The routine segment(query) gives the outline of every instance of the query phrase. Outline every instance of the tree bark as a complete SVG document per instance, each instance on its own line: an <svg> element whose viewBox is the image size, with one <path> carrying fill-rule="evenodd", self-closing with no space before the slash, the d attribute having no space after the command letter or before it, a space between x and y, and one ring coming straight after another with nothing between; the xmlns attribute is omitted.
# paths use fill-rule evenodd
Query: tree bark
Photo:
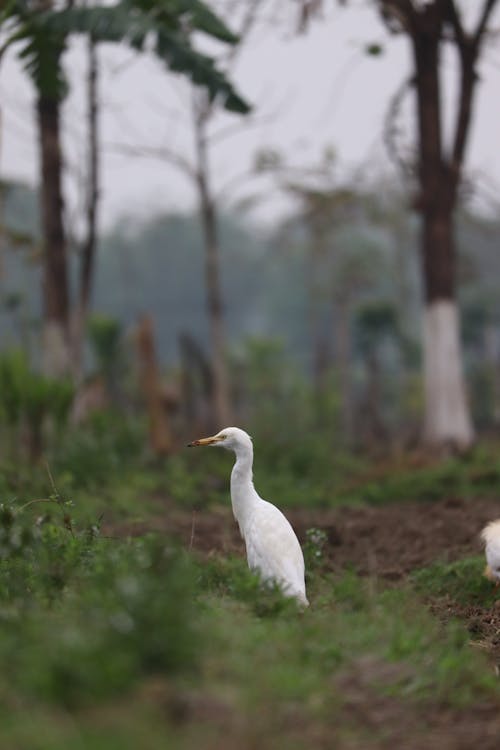
<svg viewBox="0 0 500 750"><path fill-rule="evenodd" d="M461 449L469 447L473 439L473 431L468 407L462 368L458 305L453 299L438 299L427 303L424 314L424 362L426 413L425 428L425 439L428 444L444 447L448 446Z"/></svg>
<svg viewBox="0 0 500 750"><path fill-rule="evenodd" d="M96 45L94 40L89 36L88 45L88 65L89 63L87 90L88 112L88 184L87 207L87 236L83 247L80 280L80 302L85 313L90 301L97 235L97 208L99 195L98 156L98 107L97 94L98 74Z"/></svg>
<svg viewBox="0 0 500 750"><path fill-rule="evenodd" d="M97 94L98 78L98 66L95 40L89 37L88 42L88 67L87 90L88 124L88 174L86 214L87 222L87 233L81 251L81 258L78 299L73 319L74 368L76 380L81 380L83 365L83 351L85 336L85 325L89 308L94 270L97 239L97 211L99 196L99 162L98 139L98 98Z"/></svg>
<svg viewBox="0 0 500 750"><path fill-rule="evenodd" d="M424 381L425 403L424 436L428 445L468 447L474 438L462 366L463 359L460 337L459 311L456 301L456 255L453 231L453 212L456 195L456 182L458 165L449 165L443 153L440 110L441 104L439 80L439 47L441 40L443 19L438 5L434 4L422 11L412 37L415 57L419 144L419 172L420 194L417 205L422 217L421 234L421 249L425 299L424 326Z"/></svg>
<svg viewBox="0 0 500 750"><path fill-rule="evenodd" d="M62 165L60 140L59 101L55 98L50 98L40 95L37 104L41 166L41 208L43 251L43 363L46 374L56 377L67 375L70 371L69 296L69 287L66 251L66 239L63 224L63 202L61 185L62 175Z"/></svg>
<svg viewBox="0 0 500 750"><path fill-rule="evenodd" d="M336 337L336 363L339 380L340 408L340 417L344 443L348 445L353 441L353 417L351 380L352 382L350 335L350 307L348 299L341 295L336 308Z"/></svg>
<svg viewBox="0 0 500 750"><path fill-rule="evenodd" d="M220 289L219 266L219 252L216 225L216 219L213 204L203 194L201 207L206 258L205 263L205 271L207 294L207 300L212 349L214 388L214 404L215 420L219 426L229 424L231 420L230 415L229 384L226 361L226 339L223 315L222 297Z"/></svg>
<svg viewBox="0 0 500 750"><path fill-rule="evenodd" d="M409 0L378 0L378 7L390 31L405 33L411 41L414 53L419 145L418 173L420 192L416 205L422 216L421 251L426 302L424 326L424 366L426 399L425 434L430 444L456 443L461 446L468 446L474 438L462 369L462 355L459 331L459 318L455 285L455 248L453 234L453 214L456 204L473 109L473 98L477 84L476 65L497 0L484 0L479 6L475 27L470 31L464 27L461 8L455 0L435 0L425 3L414 3ZM454 120L450 148L443 148L441 129L439 71L439 53L441 44L450 41L458 55L460 67L457 108Z"/></svg>
<svg viewBox="0 0 500 750"><path fill-rule="evenodd" d="M154 336L153 322L151 317L146 315L139 321L136 338L139 361L140 382L148 414L149 428L149 440L151 449L156 456L166 456L172 451L172 439L161 389L161 379L157 360Z"/></svg>
<svg viewBox="0 0 500 750"><path fill-rule="evenodd" d="M196 125L196 143L198 167L197 178L201 218L205 252L205 280L207 296L207 306L210 332L213 376L214 404L214 420L219 429L231 423L230 389L226 358L226 337L224 321L220 273L219 248L217 226L216 208L210 192L208 174L207 147L204 131L204 122L203 115L198 115Z"/></svg>
<svg viewBox="0 0 500 750"><path fill-rule="evenodd" d="M329 343L322 331L322 307L321 302L324 298L321 280L325 275L322 262L323 258L322 238L313 235L306 261L305 280L307 291L308 317L308 325L310 345L310 351L311 371L313 379L315 393L320 403L326 387L328 371L331 365Z"/></svg>

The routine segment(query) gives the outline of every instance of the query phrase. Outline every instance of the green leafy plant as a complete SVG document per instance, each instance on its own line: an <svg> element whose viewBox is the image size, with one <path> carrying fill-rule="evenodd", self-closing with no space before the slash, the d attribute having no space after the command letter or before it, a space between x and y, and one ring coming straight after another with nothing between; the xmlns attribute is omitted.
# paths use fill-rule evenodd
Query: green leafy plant
<svg viewBox="0 0 500 750"><path fill-rule="evenodd" d="M192 611L194 604L194 577L189 559L162 539L154 536L126 544L100 539L98 523L80 528L73 523L68 514L68 502L56 496L43 500L28 501L21 507L0 505L0 657L12 686L33 696L71 707L107 695L123 692L142 676L149 674L169 674L195 667L199 639ZM44 508L42 515L33 511Z"/></svg>
<svg viewBox="0 0 500 750"><path fill-rule="evenodd" d="M83 6L59 10L33 9L32 4L23 0L8 0L0 13L0 25L4 24L7 35L0 52L14 44L20 45L18 54L38 90L46 96L60 100L66 95L67 85L61 61L70 34L84 33L101 42L126 42L134 49L140 51L148 47L174 71L187 75L193 82L206 88L211 100L218 96L228 110L244 113L250 109L248 105L219 70L211 57L198 51L192 43L191 32L200 32L226 43L234 43L237 39L210 8L199 0L164 0L157 2L150 0L121 0L113 5Z"/></svg>
<svg viewBox="0 0 500 750"><path fill-rule="evenodd" d="M51 431L59 435L67 423L75 389L69 380L57 380L46 377L36 372L31 368L23 352L11 351L3 354L0 358L0 419L3 418L12 453L20 454L20 445L24 445L27 457L33 462L39 459L47 443Z"/></svg>
<svg viewBox="0 0 500 750"><path fill-rule="evenodd" d="M306 571L308 573L310 573L321 568L324 558L324 550L328 540L326 532L322 529L318 528L309 528L306 532L306 540L303 549Z"/></svg>

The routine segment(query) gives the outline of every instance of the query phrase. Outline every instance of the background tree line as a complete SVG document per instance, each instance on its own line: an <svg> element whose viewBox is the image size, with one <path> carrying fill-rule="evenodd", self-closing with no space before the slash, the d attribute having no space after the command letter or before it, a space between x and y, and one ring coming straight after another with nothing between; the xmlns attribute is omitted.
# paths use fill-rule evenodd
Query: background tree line
<svg viewBox="0 0 500 750"><path fill-rule="evenodd" d="M383 410L376 405L386 380L382 367L386 360L398 372L401 383L418 360L422 369L424 434L428 444L465 448L474 436L463 372L465 360L462 344L458 283L471 253L469 245L459 264L457 223L465 156L478 80L477 67L489 37L497 0L483 0L472 22L457 1L443 0L420 4L399 0L380 0L372 4L390 33L407 37L414 70L395 97L390 114L395 121L403 95L412 95L416 110L414 146L403 158L389 130L387 142L406 173L406 200L395 208L356 187L336 183L331 155L304 175L294 173L280 156L271 152L258 154L251 174L284 192L296 202L296 216L281 227L271 242L284 257L283 268L264 270L265 251L249 262L239 246L239 262L247 264L241 290L264 300L280 301L279 288L296 267L303 283L296 300L304 299L304 313L295 331L290 313L288 337L308 340L306 359L315 394L338 393L343 433L349 442L354 435L356 376L351 364L359 357L367 373L366 397L372 433L384 432ZM24 65L35 89L40 159L40 212L39 255L41 274L41 363L48 376L72 376L77 384L82 380L84 332L97 277L95 273L99 189L98 88L98 58L95 50L100 43L125 43L138 52L147 49L193 84L189 117L195 151L188 157L165 145L159 149L137 143L135 150L166 161L191 180L198 202L203 255L206 331L198 337L209 342L208 353L180 328L185 359L197 362L205 372L213 423L228 423L238 401L227 331L233 332L230 297L241 298L235 276L229 285L226 272L221 253L222 201L215 184L210 155L221 136L216 117L225 109L244 117L252 109L230 81L235 59L269 9L268 4L186 2L182 0L125 0L109 5L43 0L9 0L0 15L3 38L1 53L12 48ZM85 35L88 49L87 94L87 145L85 227L71 256L62 185L64 159L59 113L69 85L62 57L73 35ZM446 142L441 61L446 48L455 49L458 75L456 106ZM496 318L496 313L473 301L462 333ZM303 2L297 31L307 31L322 3ZM152 258L148 271L143 253L138 274L148 286L148 273L157 274L160 258ZM210 57L196 45L200 35L216 40L218 51ZM126 276L128 239L121 238L120 274ZM117 275L105 282L108 309ZM495 334L490 329L488 359L495 359ZM415 269L415 254L409 255L417 237L420 261ZM13 311L20 307L14 291L8 304ZM381 54L381 46L368 45L368 54ZM416 323L416 310L423 320L423 328ZM153 340L147 345L153 362Z"/></svg>
<svg viewBox="0 0 500 750"><path fill-rule="evenodd" d="M332 211L332 192L315 194L317 214L310 211L313 198L305 185L305 196L297 192L298 210L273 230L265 230L239 214L223 216L220 222L221 262L233 400L237 402L242 366L258 354L257 343L265 346L284 370L292 367L321 401L335 393L339 403L336 419L337 441L395 441L400 434L412 444L418 439L422 401L420 324L422 308L417 249L417 225L397 196L397 187L387 180L384 191L336 188L337 207ZM120 225L102 237L95 273L93 308L116 322L123 334L133 329L142 314L149 313L154 321L158 355L166 383L180 398L183 338L187 336L196 346L208 367L210 360L203 277L203 240L196 214L168 214L137 223ZM465 366L475 422L481 430L495 428L499 409L500 313L495 281L500 271L497 249L500 233L500 222L465 210L459 215L460 258L459 273ZM40 360L40 265L37 248L36 194L20 185L3 185L4 204L9 221L4 243L2 290L2 348L22 344L35 362ZM86 346L86 371L91 372L97 364L94 350ZM70 262L70 280L77 282L77 263ZM321 244L315 233L322 213Z"/></svg>

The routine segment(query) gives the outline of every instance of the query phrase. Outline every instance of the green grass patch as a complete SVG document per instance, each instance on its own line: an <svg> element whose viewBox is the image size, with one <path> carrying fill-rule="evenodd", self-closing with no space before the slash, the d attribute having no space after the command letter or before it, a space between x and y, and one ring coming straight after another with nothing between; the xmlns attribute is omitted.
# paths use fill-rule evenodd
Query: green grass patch
<svg viewBox="0 0 500 750"><path fill-rule="evenodd" d="M468 633L457 622L443 628L430 614L410 589L374 590L372 582L358 578L354 573L346 573L342 577L316 576L309 590L312 607L303 614L286 607L265 611L265 617L259 609L265 596L259 588L250 586L239 561L213 562L200 580L204 589L208 589L209 616L215 623L215 630L225 647L226 655L218 664L226 675L232 672L239 683L252 659L253 669L246 679L246 689L260 695L265 684L271 701L292 700L315 704L333 676L356 668L361 659L369 658L379 664L399 664L402 668L387 679L385 669L380 682L374 677L373 689L392 692L420 701L440 700L453 705L466 705L484 691L495 691L496 683L483 662L468 646Z"/></svg>
<svg viewBox="0 0 500 750"><path fill-rule="evenodd" d="M104 512L114 518L133 518L144 520L158 512L158 498L164 498L179 508L201 510L211 506L229 503L229 480L234 458L225 451L214 449L180 450L163 461L153 461L145 449L147 441L144 425L138 420L111 413L98 415L79 430L68 428L57 450L48 450L40 462L32 466L6 459L0 465L0 496L5 499L47 497L54 492L49 470L59 493L75 501L75 515L90 520ZM322 508L362 504L382 504L411 501L432 502L450 496L473 498L478 496L497 495L500 487L500 449L496 443L482 443L465 456L421 462L417 468L410 457L373 459L336 447L327 433L312 430L301 432L299 440L295 434L278 432L271 435L261 430L255 434L255 484L260 494L283 509L295 507Z"/></svg>
<svg viewBox="0 0 500 750"><path fill-rule="evenodd" d="M329 507L365 504L377 505L410 501L433 502L446 497L471 497L497 495L500 487L500 451L497 445L492 443L481 444L463 456L450 457L440 460L430 458L416 468L409 457L374 461L343 450L336 451L329 443L314 436L301 437L299 444L284 440L269 445L255 440L255 456L254 475L256 488L262 496L282 508L299 507ZM234 458L224 451L215 449L180 452L166 463L161 482L172 498L183 507L201 508L228 501L229 493L229 478Z"/></svg>
<svg viewBox="0 0 500 750"><path fill-rule="evenodd" d="M470 557L449 563L437 562L413 573L410 578L419 592L430 597L447 597L463 605L480 605L488 608L499 598L492 583L484 577L485 560L483 555Z"/></svg>
<svg viewBox="0 0 500 750"><path fill-rule="evenodd" d="M50 515L38 515L4 506L0 516L0 693L5 709L0 711L0 746L44 750L70 746L96 749L166 747L193 750L209 735L218 747L231 727L233 745L243 741L263 747L309 747L312 728L330 736L332 720L337 729L364 741L367 727L352 725L344 707L352 699L395 701L411 713L436 702L451 707L466 707L498 693L496 680L481 655L469 648L466 630L455 622L443 628L419 601L411 588L386 591L348 571L342 576L323 575L320 563L312 570L307 587L312 606L304 612L274 588L264 589L241 558L194 559L159 536L127 541L101 539L95 524L87 528L68 518L65 502ZM310 538L312 553L321 548L321 538Z"/></svg>

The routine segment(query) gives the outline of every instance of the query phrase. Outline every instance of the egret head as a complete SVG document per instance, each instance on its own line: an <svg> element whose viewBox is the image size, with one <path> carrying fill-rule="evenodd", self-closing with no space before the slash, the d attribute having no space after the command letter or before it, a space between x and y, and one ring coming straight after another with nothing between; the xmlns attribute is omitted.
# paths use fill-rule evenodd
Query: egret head
<svg viewBox="0 0 500 750"><path fill-rule="evenodd" d="M188 447L208 446L223 447L229 450L236 452L241 449L252 447L252 441L250 436L242 429L235 427L229 427L223 429L215 435L210 437L198 439L188 444Z"/></svg>

